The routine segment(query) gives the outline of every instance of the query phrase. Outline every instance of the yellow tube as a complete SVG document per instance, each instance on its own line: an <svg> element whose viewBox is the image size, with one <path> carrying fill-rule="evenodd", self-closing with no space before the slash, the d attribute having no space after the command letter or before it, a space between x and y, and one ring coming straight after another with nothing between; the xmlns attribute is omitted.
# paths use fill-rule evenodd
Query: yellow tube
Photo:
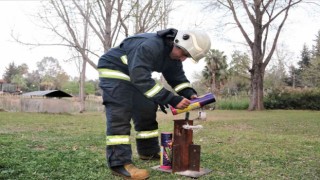
<svg viewBox="0 0 320 180"><path fill-rule="evenodd" d="M178 114L189 111L194 109L199 108L201 107L200 102L196 102L189 105L189 106L183 109L174 109L176 110L176 114Z"/></svg>

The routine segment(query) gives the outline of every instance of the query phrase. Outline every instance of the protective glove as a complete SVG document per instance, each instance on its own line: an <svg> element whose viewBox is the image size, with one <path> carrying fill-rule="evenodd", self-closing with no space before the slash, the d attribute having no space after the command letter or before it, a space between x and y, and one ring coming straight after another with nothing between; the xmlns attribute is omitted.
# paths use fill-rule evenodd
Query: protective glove
<svg viewBox="0 0 320 180"><path fill-rule="evenodd" d="M166 108L170 108L169 107L167 104L163 105L159 104L161 111L165 113L166 115L167 113Z"/></svg>

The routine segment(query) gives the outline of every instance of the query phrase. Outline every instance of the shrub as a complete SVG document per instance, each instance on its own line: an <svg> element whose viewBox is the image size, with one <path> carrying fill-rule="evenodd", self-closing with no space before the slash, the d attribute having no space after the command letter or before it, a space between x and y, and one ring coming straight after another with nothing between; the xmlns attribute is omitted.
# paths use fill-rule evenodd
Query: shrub
<svg viewBox="0 0 320 180"><path fill-rule="evenodd" d="M266 109L286 109L307 110L320 110L320 90L318 89L276 89L268 93L264 99L264 105Z"/></svg>

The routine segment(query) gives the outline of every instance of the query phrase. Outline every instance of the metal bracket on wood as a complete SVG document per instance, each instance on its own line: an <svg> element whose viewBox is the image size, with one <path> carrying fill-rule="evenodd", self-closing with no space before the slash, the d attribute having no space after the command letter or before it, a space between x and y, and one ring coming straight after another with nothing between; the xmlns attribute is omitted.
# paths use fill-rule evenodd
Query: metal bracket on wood
<svg viewBox="0 0 320 180"><path fill-rule="evenodd" d="M200 153L201 149L200 145L193 144L193 129L187 129L183 128L183 125L193 125L193 121L187 119L174 120L173 146L172 169L170 170L164 170L157 166L153 167L153 169L165 172L170 172L194 178L196 178L209 173L213 170L206 169L204 168L200 168Z"/></svg>

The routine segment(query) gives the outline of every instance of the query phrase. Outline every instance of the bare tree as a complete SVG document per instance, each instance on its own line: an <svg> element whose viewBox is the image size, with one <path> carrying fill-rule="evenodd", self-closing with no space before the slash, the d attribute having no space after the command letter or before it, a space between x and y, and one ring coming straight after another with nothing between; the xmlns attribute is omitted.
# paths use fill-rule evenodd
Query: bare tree
<svg viewBox="0 0 320 180"><path fill-rule="evenodd" d="M59 61L56 59L52 57L44 57L41 61L37 62L37 74L40 76L36 80L38 79L39 83L39 90L42 86L44 90L57 89L61 89L62 85L63 84L68 81L69 78L65 72L60 65Z"/></svg>
<svg viewBox="0 0 320 180"><path fill-rule="evenodd" d="M155 1L151 0L140 3L139 0L128 1L120 0L97 0L93 1L87 0L80 1L74 0L69 1L59 0L52 0L48 1L43 1L43 12L38 13L37 17L42 21L43 27L51 31L58 40L58 42L50 43L26 43L14 36L16 41L27 45L43 46L46 45L52 46L53 45L68 47L78 55L72 58L83 60L80 70L80 112L85 111L84 95L84 86L87 62L91 66L96 69L97 67L93 60L96 60L102 54L101 51L105 52L111 48L117 41L123 31L126 37L130 33L134 34L138 32L143 32L159 28L164 23L158 23L164 21L165 17L168 13L171 5L171 0L165 1L170 3L163 3L163 1L157 0ZM136 21L137 27L129 28L133 21Z"/></svg>
<svg viewBox="0 0 320 180"><path fill-rule="evenodd" d="M274 52L282 29L287 19L290 9L301 2L303 0L288 0L284 1L274 0L233 0L218 0L210 5L219 5L232 13L233 19L243 36L251 51L252 61L252 65L249 71L251 75L251 93L249 110L264 110L263 99L264 92L263 83L265 70ZM252 28L248 27L248 22L252 24Z"/></svg>
<svg viewBox="0 0 320 180"><path fill-rule="evenodd" d="M119 21L120 19L121 26L124 31L125 37L129 36L130 31L135 34L152 31L159 28L162 29L167 28L169 14L172 10L171 5L172 7L173 0L147 0L149 1L144 0L122 1L118 0L118 10L117 8L118 16ZM131 31L129 30L132 26Z"/></svg>
<svg viewBox="0 0 320 180"><path fill-rule="evenodd" d="M265 90L266 89L270 90L275 89L284 88L285 84L285 80L287 76L286 67L287 67L286 62L289 62L292 57L287 51L286 53L285 47L281 45L276 48L274 56L269 64L270 65L266 68L268 69L265 74L264 83Z"/></svg>

